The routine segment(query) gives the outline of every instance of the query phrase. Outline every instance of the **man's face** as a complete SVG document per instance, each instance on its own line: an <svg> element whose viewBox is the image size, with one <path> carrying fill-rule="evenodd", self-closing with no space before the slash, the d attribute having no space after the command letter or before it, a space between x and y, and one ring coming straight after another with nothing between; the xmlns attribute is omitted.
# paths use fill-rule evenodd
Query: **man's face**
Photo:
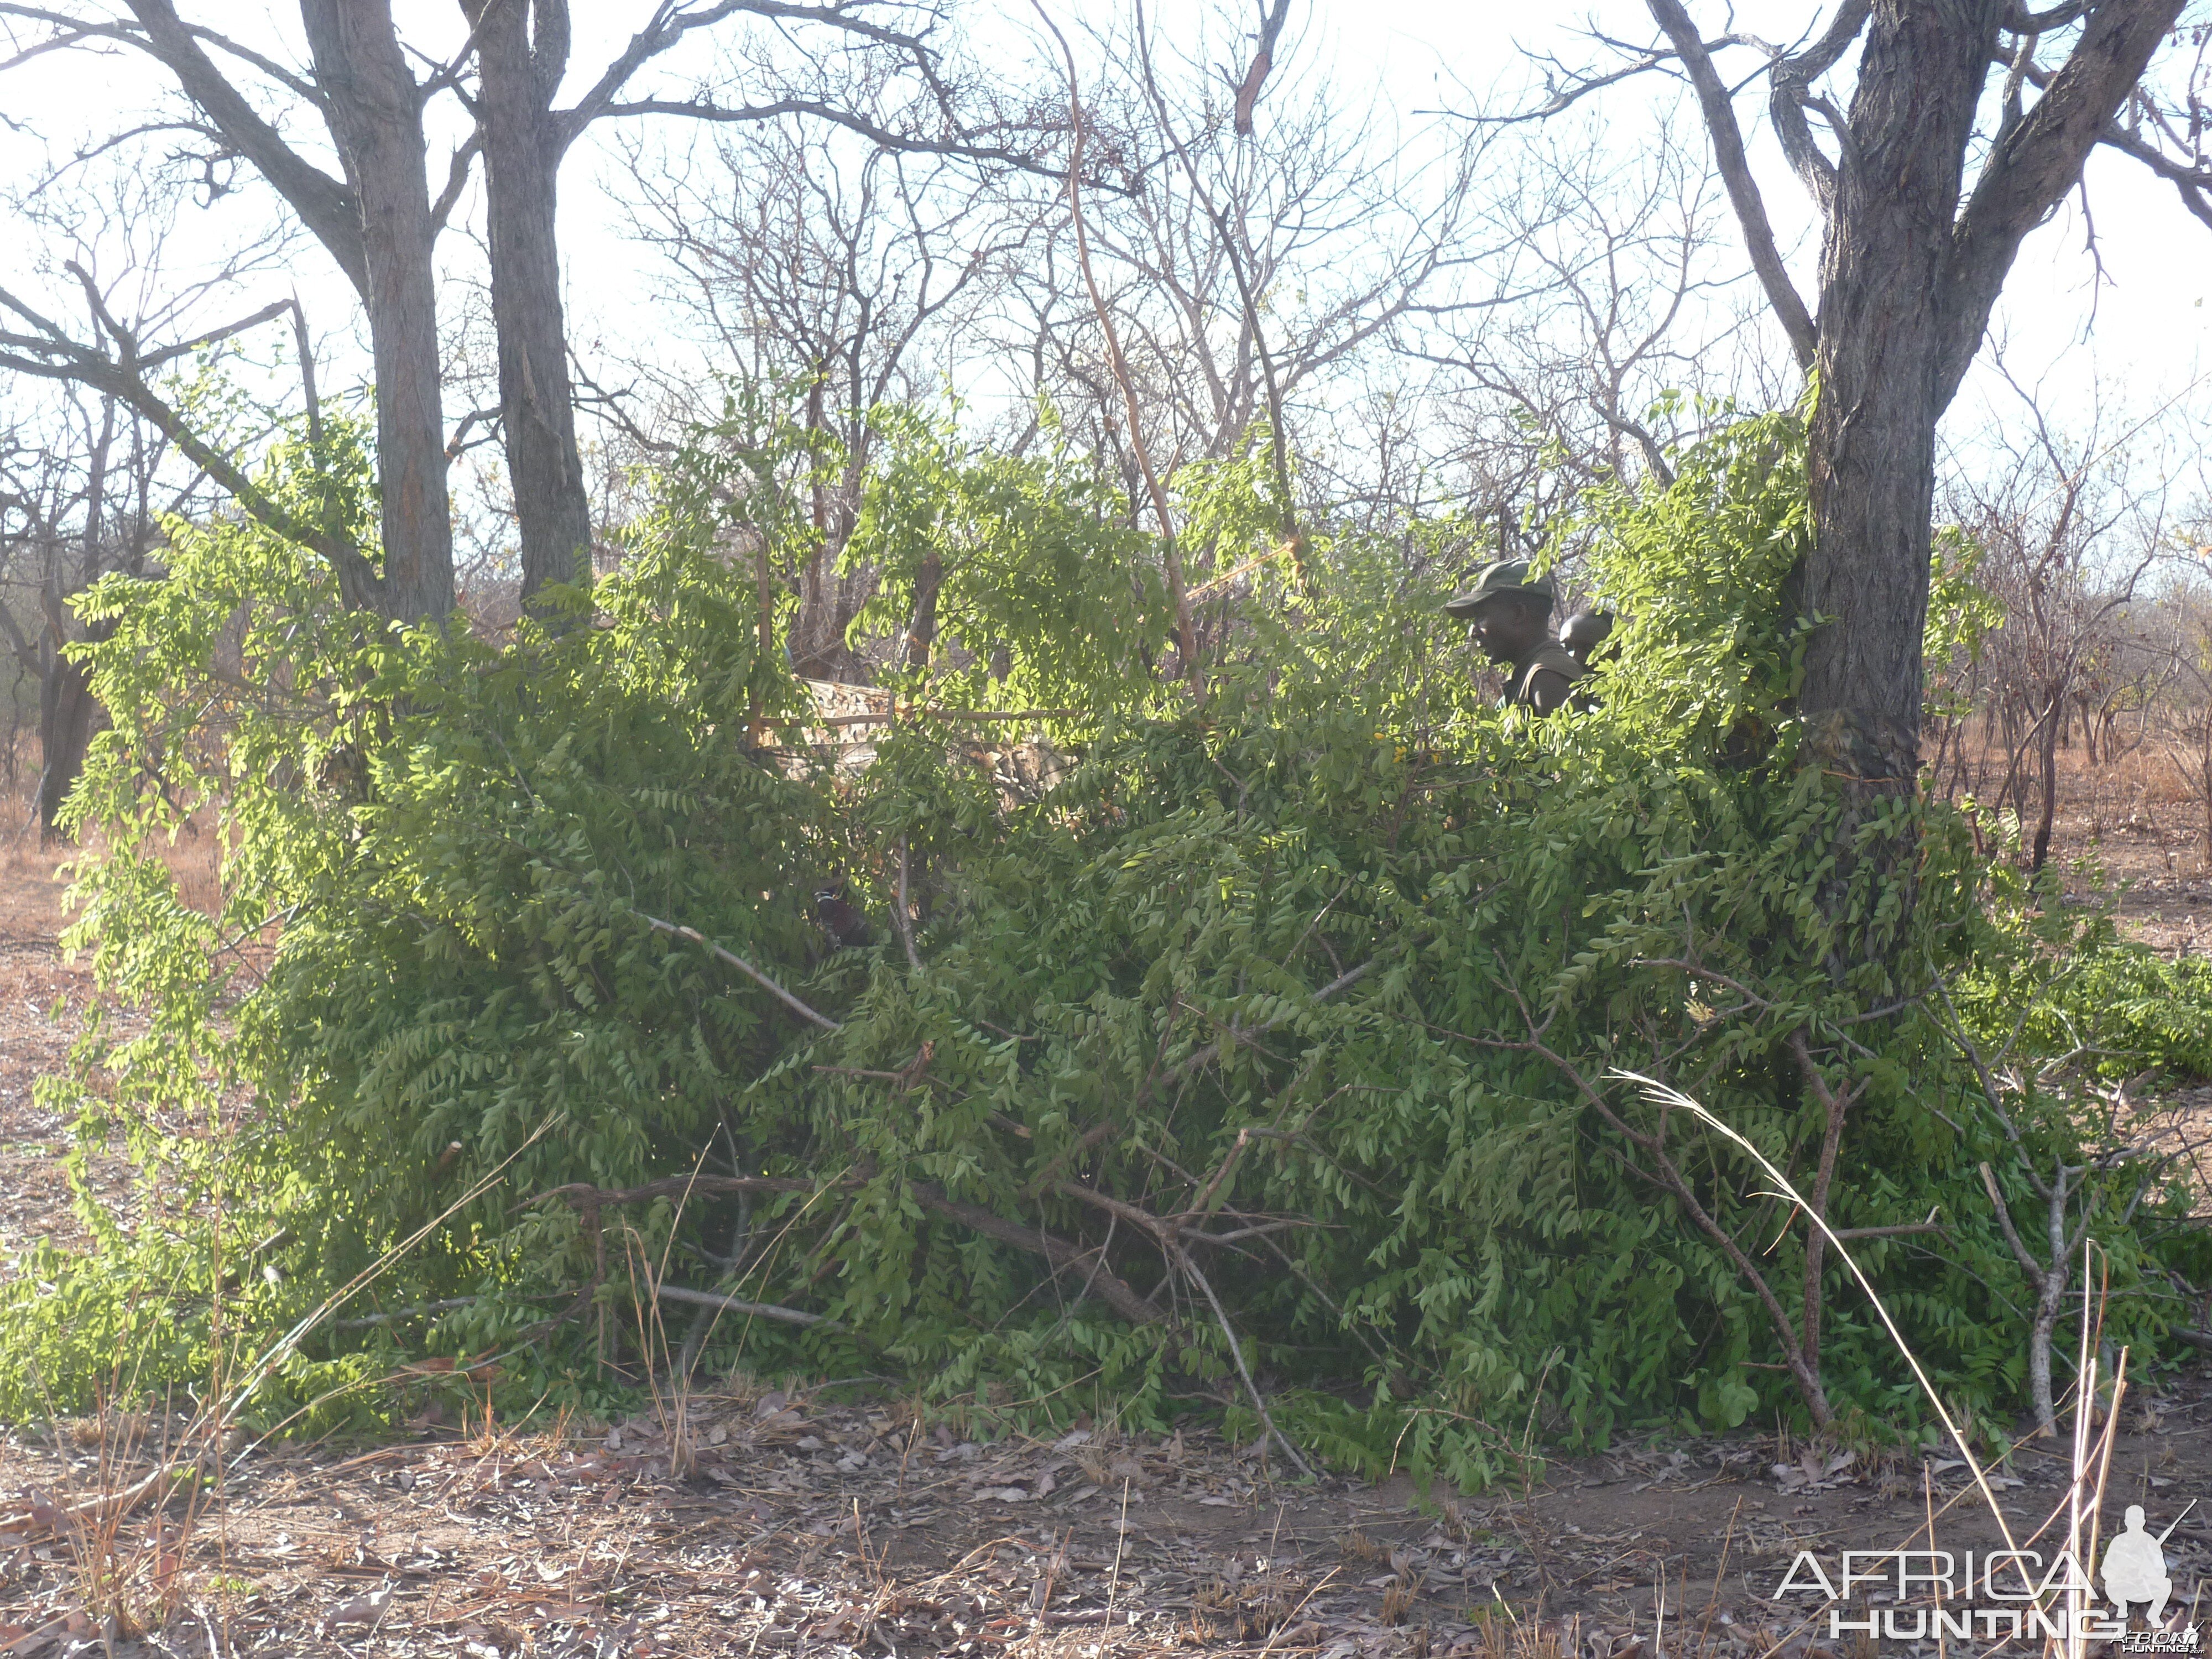
<svg viewBox="0 0 2212 1659"><path fill-rule="evenodd" d="M1494 662L1503 663L1522 659L1540 642L1544 623L1543 614L1534 606L1509 595L1496 595L1486 600L1470 614L1471 637L1474 644Z"/></svg>

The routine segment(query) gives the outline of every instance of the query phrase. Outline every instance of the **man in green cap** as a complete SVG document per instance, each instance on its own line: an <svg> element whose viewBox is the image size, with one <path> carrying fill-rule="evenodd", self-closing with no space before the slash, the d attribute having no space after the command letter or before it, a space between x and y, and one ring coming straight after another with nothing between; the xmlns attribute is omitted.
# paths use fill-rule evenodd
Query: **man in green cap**
<svg viewBox="0 0 2212 1659"><path fill-rule="evenodd" d="M1553 637L1548 626L1555 594L1549 576L1532 576L1527 562L1506 560L1484 568L1473 586L1450 599L1443 607L1448 615L1471 622L1473 641L1492 661L1509 666L1510 680L1504 703L1547 714L1569 701L1572 686L1588 671Z"/></svg>

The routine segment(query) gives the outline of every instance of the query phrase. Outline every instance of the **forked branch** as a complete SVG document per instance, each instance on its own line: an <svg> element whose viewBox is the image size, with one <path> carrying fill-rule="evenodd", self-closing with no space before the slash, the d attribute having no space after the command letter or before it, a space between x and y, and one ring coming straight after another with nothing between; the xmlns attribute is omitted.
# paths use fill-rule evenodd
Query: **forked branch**
<svg viewBox="0 0 2212 1659"><path fill-rule="evenodd" d="M348 605L365 608L383 582L372 562L351 542L294 513L264 489L234 459L208 441L149 382L148 374L203 347L234 336L293 310L294 300L274 302L245 318L176 345L149 350L109 315L104 304L93 303L94 318L113 349L83 343L14 294L0 288L0 367L27 376L82 385L114 398L142 416L236 501L246 514L278 534L323 556L333 566ZM78 272L91 295L97 290Z"/></svg>

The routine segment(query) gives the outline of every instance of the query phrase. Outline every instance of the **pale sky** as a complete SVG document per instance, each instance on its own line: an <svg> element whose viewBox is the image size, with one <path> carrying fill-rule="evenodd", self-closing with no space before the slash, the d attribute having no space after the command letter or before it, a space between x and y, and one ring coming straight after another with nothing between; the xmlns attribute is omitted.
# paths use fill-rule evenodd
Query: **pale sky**
<svg viewBox="0 0 2212 1659"><path fill-rule="evenodd" d="M2089 167L2089 195L2105 270L2101 283L2086 250L2086 222L2077 198L2028 240L2008 283L1992 335L2006 339L2015 374L2045 386L2051 408L2084 410L2094 396L2134 410L2178 399L2185 410L2212 407L2202 392L2212 271L2212 231L2186 214L2172 190L2124 158L2100 150ZM1399 112L1402 132L1417 132L1426 109L1510 102L1529 75L1516 45L1589 62L1595 52L1573 33L1592 17L1607 33L1643 40L1653 33L1639 0L1599 0L1595 8L1536 0L1514 9L1510 39L1496 24L1501 8L1414 0L1314 0L1294 11L1288 59L1328 74L1352 94L1373 87L1381 111ZM650 287L655 256L627 242L605 187L620 177L603 134L586 137L563 173L562 241L568 262L572 337L652 348L653 321L635 299ZM46 137L60 151L143 113L159 83L158 71L126 56L101 61L60 53L0 80L0 112ZM341 379L351 296L318 248L305 243L291 269L258 273L226 311L234 315L297 288L320 332L332 337L325 375ZM1770 208L1808 300L1818 249L1808 198L1763 136L1753 143ZM295 59L301 56L295 10L264 0L182 0L180 10ZM586 82L651 9L651 0L598 0L579 7L569 94ZM978 50L1026 58L1036 28L1026 0L973 0L962 14ZM1603 94L1608 130L1632 145L1658 103L1686 96L1677 82L1653 76ZM406 37L433 54L455 50L465 32L452 0L397 0ZM1963 392L1949 422L1954 442L1993 415L2010 420L2018 405L1984 362ZM66 313L69 300L28 271L38 244L27 233L0 238L0 282L51 298ZM1783 37L1802 30L1809 9L1774 0L1741 0L1735 26ZM252 189L196 220L195 233L216 242L236 234L268 198ZM1154 0L1153 27L1164 40L1186 39L1198 15L1190 0ZM23 178L38 164L27 138L0 128L0 173ZM1047 0L1062 20L1126 16L1123 0ZM683 84L691 65L674 56L651 76L664 87ZM1738 100L1744 119L1756 118L1759 98ZM433 148L433 188L443 173L443 154ZM1396 137L1382 122L1376 142Z"/></svg>

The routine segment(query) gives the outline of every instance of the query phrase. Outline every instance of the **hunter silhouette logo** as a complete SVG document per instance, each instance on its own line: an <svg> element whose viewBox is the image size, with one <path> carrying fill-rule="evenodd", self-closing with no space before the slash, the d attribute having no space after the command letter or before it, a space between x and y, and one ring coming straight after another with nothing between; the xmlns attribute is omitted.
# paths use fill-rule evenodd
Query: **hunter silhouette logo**
<svg viewBox="0 0 2212 1659"><path fill-rule="evenodd" d="M2193 1626L2168 1628L2165 1621L2176 1589L2163 1553L2166 1540L2195 1506L2193 1502L2162 1533L2150 1534L2141 1505L2126 1508L2124 1528L2106 1545L2101 1565L2102 1597L2071 1548L2063 1547L2051 1558L2033 1550L2006 1549L1960 1554L1934 1549L1842 1552L1834 1577L1813 1552L1799 1552L1771 1599L1814 1592L1826 1601L1831 1642L1849 1634L1905 1642L1939 1639L2106 1641L2122 1653L2195 1654L2201 1650L2201 1632ZM2138 1610L2144 1615L2143 1628L2130 1628Z"/></svg>
<svg viewBox="0 0 2212 1659"><path fill-rule="evenodd" d="M2118 1620L2125 1623L2134 1603L2149 1603L2147 1623L2154 1629L2160 1626L2173 1588L2165 1565L2163 1545L2188 1510L2154 1540L2145 1531L2145 1512L2140 1505L2130 1505L2124 1513L2124 1530L2112 1540L2103 1562L2102 1580Z"/></svg>

